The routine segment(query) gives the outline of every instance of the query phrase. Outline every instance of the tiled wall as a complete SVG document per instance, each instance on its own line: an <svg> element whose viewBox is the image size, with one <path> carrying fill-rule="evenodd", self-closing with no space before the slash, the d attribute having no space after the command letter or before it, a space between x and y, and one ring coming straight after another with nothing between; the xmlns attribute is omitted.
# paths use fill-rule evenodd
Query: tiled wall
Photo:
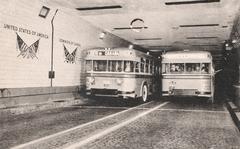
<svg viewBox="0 0 240 149"><path fill-rule="evenodd" d="M52 30L51 21L55 12L57 7L48 6L39 0L2 0L0 7L0 56L0 88L13 88L36 87L45 87L50 86L50 80L48 77L48 73L51 69L51 46ZM82 50L93 47L110 47L127 46L128 42L109 34L105 40L99 39L99 34L101 30L86 22L74 13L67 10L59 9L53 22L54 28L53 60L53 69L55 72L55 77L53 80L53 86L75 86L80 85L82 65L83 61ZM43 4L50 7L50 13L45 19L38 16L40 10ZM71 60L67 54L70 54Z"/></svg>
<svg viewBox="0 0 240 149"><path fill-rule="evenodd" d="M109 33L108 32L105 39L99 39L99 35L102 31L102 30L85 21L75 12L68 9L55 7L57 6L48 5L47 1L41 0L2 0L0 3L0 81L0 98L6 98L12 96L16 97L21 96L28 95L28 91L31 91L31 95L45 93L50 94L55 90L50 88L62 87L71 92L65 87L68 87L74 90L80 86L84 85L84 54L83 50L95 47L127 47L130 43L126 41ZM39 17L39 12L43 5L50 8L50 12L46 18ZM48 74L51 69L51 65L55 74L55 78L52 79L52 84ZM54 30L52 28L51 21L57 8L58 10L53 21ZM52 30L53 34L53 45L52 42Z"/></svg>

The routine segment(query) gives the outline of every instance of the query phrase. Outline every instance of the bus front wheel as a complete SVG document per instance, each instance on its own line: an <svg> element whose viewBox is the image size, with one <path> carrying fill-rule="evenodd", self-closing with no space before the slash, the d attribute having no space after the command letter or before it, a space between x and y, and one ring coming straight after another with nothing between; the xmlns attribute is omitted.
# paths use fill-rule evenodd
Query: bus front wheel
<svg viewBox="0 0 240 149"><path fill-rule="evenodd" d="M142 88L142 93L141 100L144 102L146 102L148 97L148 88L146 84L144 84Z"/></svg>

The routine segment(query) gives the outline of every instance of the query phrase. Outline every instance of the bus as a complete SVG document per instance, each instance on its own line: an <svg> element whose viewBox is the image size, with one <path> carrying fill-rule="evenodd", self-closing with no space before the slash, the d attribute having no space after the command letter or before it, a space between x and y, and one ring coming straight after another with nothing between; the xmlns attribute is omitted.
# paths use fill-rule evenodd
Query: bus
<svg viewBox="0 0 240 149"><path fill-rule="evenodd" d="M160 77L159 73L160 69L159 62L160 60L148 54L134 49L124 48L114 48L110 49L104 48L98 48L94 49L90 49L86 51L85 63L86 75L86 94L96 96L106 96L128 98L138 98L145 102L148 100L148 96L153 95L157 90L157 86L159 85Z"/></svg>
<svg viewBox="0 0 240 149"><path fill-rule="evenodd" d="M210 53L206 51L191 51L186 50L182 51L173 51L162 54L162 96L188 96L205 97L209 99L213 104L214 100L214 71L212 57Z"/></svg>

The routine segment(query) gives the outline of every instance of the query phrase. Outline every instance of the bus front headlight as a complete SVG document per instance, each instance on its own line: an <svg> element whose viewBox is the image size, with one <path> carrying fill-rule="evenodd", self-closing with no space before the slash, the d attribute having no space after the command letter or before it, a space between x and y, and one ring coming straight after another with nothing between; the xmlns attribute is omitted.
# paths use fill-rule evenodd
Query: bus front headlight
<svg viewBox="0 0 240 149"><path fill-rule="evenodd" d="M116 81L117 85L121 85L123 83L123 79L118 78L117 80L116 78Z"/></svg>

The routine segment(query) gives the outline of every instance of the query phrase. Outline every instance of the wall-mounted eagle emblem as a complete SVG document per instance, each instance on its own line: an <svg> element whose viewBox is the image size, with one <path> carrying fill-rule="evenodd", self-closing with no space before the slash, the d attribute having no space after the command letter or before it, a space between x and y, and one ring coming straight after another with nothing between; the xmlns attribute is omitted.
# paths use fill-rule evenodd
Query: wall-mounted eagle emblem
<svg viewBox="0 0 240 149"><path fill-rule="evenodd" d="M37 54L38 50L39 42L40 39L39 39L35 42L29 46L25 43L21 37L16 33L17 35L17 49L19 49L20 53L17 57L22 56L24 58L28 58L26 59L33 58L31 59L35 58L38 58L36 54Z"/></svg>
<svg viewBox="0 0 240 149"><path fill-rule="evenodd" d="M77 48L71 53L68 51L64 44L63 43L64 48L65 60L65 62L73 64L74 63L76 63L76 58Z"/></svg>

